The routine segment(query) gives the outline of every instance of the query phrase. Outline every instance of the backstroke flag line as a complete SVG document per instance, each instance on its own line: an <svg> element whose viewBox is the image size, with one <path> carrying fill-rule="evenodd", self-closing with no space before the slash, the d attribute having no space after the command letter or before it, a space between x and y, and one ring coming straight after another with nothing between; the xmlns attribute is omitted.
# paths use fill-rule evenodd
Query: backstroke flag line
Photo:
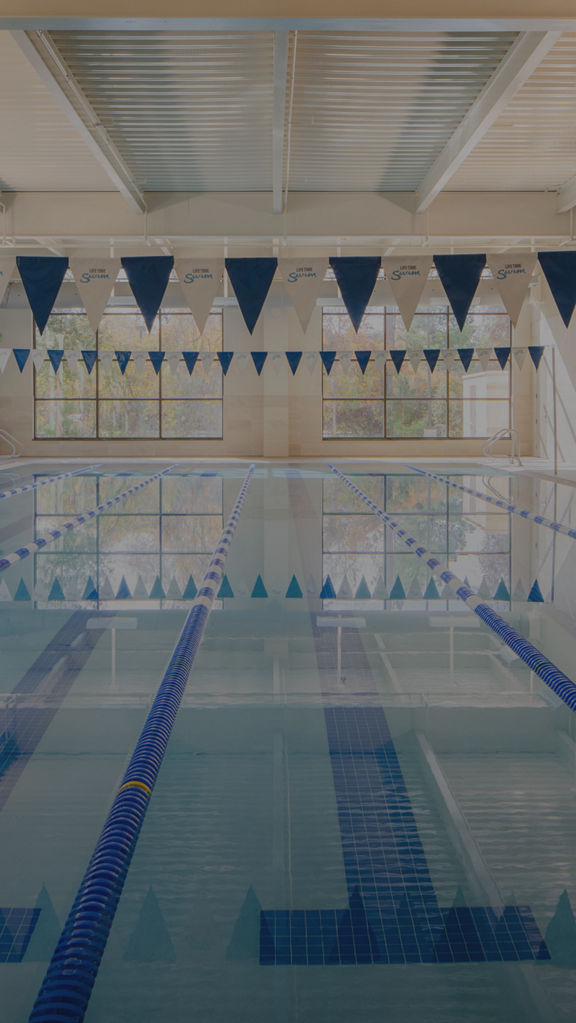
<svg viewBox="0 0 576 1023"><path fill-rule="evenodd" d="M279 263L284 288L291 300L299 319L303 332L307 329L312 314L316 306L316 300L320 296L328 263L328 257L305 259L281 259Z"/></svg>
<svg viewBox="0 0 576 1023"><path fill-rule="evenodd" d="M16 265L16 257L9 257L7 258L0 258L0 301L1 303L6 292L7 288L14 273Z"/></svg>
<svg viewBox="0 0 576 1023"><path fill-rule="evenodd" d="M529 287L537 262L537 253L531 253L514 255L510 254L487 256L487 265L491 271L494 279L494 283L513 325L516 325L528 292Z"/></svg>
<svg viewBox="0 0 576 1023"><path fill-rule="evenodd" d="M394 298L407 331L408 332L428 278L429 272L433 265L433 259L427 255L422 257L386 257L381 260L386 279L390 286Z"/></svg>
<svg viewBox="0 0 576 1023"><path fill-rule="evenodd" d="M76 286L85 309L92 330L96 332L116 281L120 267L120 259L91 259L74 258L69 261Z"/></svg>
<svg viewBox="0 0 576 1023"><path fill-rule="evenodd" d="M175 267L180 286L201 335L204 331L206 322L213 306L215 299L220 292L224 270L224 262L222 258L208 260L190 259L176 259Z"/></svg>

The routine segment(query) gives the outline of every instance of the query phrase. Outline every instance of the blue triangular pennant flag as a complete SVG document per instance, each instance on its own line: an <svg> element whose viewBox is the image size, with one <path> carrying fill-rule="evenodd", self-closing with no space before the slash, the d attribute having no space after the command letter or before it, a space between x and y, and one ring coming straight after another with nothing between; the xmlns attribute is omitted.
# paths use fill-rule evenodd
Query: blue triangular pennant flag
<svg viewBox="0 0 576 1023"><path fill-rule="evenodd" d="M116 599L132 599L132 594L123 575L118 590L116 594Z"/></svg>
<svg viewBox="0 0 576 1023"><path fill-rule="evenodd" d="M486 264L486 254L459 254L457 255L434 255L434 262L447 297L460 329L463 330L467 315L478 286L482 272Z"/></svg>
<svg viewBox="0 0 576 1023"><path fill-rule="evenodd" d="M136 302L141 312L149 332L150 332L163 299L174 263L174 256L152 256L144 257L122 257L121 262Z"/></svg>
<svg viewBox="0 0 576 1023"><path fill-rule="evenodd" d="M182 355L190 376L193 372L198 360L199 354L198 352L190 351L183 351Z"/></svg>
<svg viewBox="0 0 576 1023"><path fill-rule="evenodd" d="M248 330L252 334L273 280L277 267L277 259L273 256L256 258L227 258L225 262L227 271Z"/></svg>
<svg viewBox="0 0 576 1023"><path fill-rule="evenodd" d="M194 580L192 575L190 575L186 586L183 592L182 597L183 600L189 600L194 599L197 594L197 587Z"/></svg>
<svg viewBox="0 0 576 1023"><path fill-rule="evenodd" d="M252 598L264 598L268 597L268 594L260 574L259 574L253 588L251 595Z"/></svg>
<svg viewBox="0 0 576 1023"><path fill-rule="evenodd" d="M131 351L117 350L116 349L115 353L118 364L121 371L122 375L124 375L131 356Z"/></svg>
<svg viewBox="0 0 576 1023"><path fill-rule="evenodd" d="M392 360L395 366L397 373L399 373L407 353L406 350L400 349L391 349L389 353Z"/></svg>
<svg viewBox="0 0 576 1023"><path fill-rule="evenodd" d="M53 581L48 597L48 601L63 601L66 599L62 587L58 578L56 577Z"/></svg>
<svg viewBox="0 0 576 1023"><path fill-rule="evenodd" d="M149 594L150 599L164 599L166 595L159 576L157 574L155 581Z"/></svg>
<svg viewBox="0 0 576 1023"><path fill-rule="evenodd" d="M30 594L23 579L20 579L18 586L14 595L14 601L26 601L31 600Z"/></svg>
<svg viewBox="0 0 576 1023"><path fill-rule="evenodd" d="M295 575L293 575L285 595L286 598L302 598L303 594L302 590Z"/></svg>
<svg viewBox="0 0 576 1023"><path fill-rule="evenodd" d="M407 597L402 583L398 574L389 595L390 599L399 600L403 600Z"/></svg>
<svg viewBox="0 0 576 1023"><path fill-rule="evenodd" d="M231 587L230 583L226 574L224 574L217 596L219 599L228 598L234 598L234 593Z"/></svg>
<svg viewBox="0 0 576 1023"><path fill-rule="evenodd" d="M362 576L361 580L355 594L355 599L371 599L371 594L364 576Z"/></svg>
<svg viewBox="0 0 576 1023"><path fill-rule="evenodd" d="M52 310L69 264L68 257L55 257L17 256L17 265L22 281L38 330L42 334Z"/></svg>
<svg viewBox="0 0 576 1023"><path fill-rule="evenodd" d="M320 593L320 599L336 599L336 594L330 575L327 575L321 590Z"/></svg>
<svg viewBox="0 0 576 1023"><path fill-rule="evenodd" d="M157 376L158 375L165 357L165 352L163 351L154 350L148 352L148 355ZM183 353L185 358L186 358L186 353Z"/></svg>
<svg viewBox="0 0 576 1023"><path fill-rule="evenodd" d="M527 600L529 602L545 602L537 579L535 579L528 595Z"/></svg>
<svg viewBox="0 0 576 1023"><path fill-rule="evenodd" d="M544 352L544 346L528 346L528 350L531 358L537 371Z"/></svg>
<svg viewBox="0 0 576 1023"><path fill-rule="evenodd" d="M320 357L327 375L329 375L332 369L336 356L336 351L320 351Z"/></svg>
<svg viewBox="0 0 576 1023"><path fill-rule="evenodd" d="M97 350L81 350L81 355L89 375L93 369L96 362L97 356Z"/></svg>
<svg viewBox="0 0 576 1023"><path fill-rule="evenodd" d="M431 577L427 585L423 595L424 599L428 600L433 599L439 599L440 595L434 579L435 578Z"/></svg>
<svg viewBox="0 0 576 1023"><path fill-rule="evenodd" d="M354 328L357 332L374 288L381 265L381 257L330 257L330 265L334 272L341 295Z"/></svg>
<svg viewBox="0 0 576 1023"><path fill-rule="evenodd" d="M433 372L435 368L439 358L440 354L440 349L424 349L423 352L425 358L429 366L431 372Z"/></svg>
<svg viewBox="0 0 576 1023"><path fill-rule="evenodd" d="M286 357L293 375L295 375L301 360L302 356L302 351L285 351Z"/></svg>
<svg viewBox="0 0 576 1023"><path fill-rule="evenodd" d="M57 373L62 361L64 354L63 350L55 349L57 350L48 350L47 353L54 372Z"/></svg>
<svg viewBox="0 0 576 1023"><path fill-rule="evenodd" d="M356 359L361 370L363 375L364 375L370 359L371 354L371 350L355 350Z"/></svg>
<svg viewBox="0 0 576 1023"><path fill-rule="evenodd" d="M90 576L87 582L82 598L84 600L98 600L98 591L91 576Z"/></svg>
<svg viewBox="0 0 576 1023"><path fill-rule="evenodd" d="M510 594L508 589L502 577L495 592L493 599L499 601L510 601Z"/></svg>
<svg viewBox="0 0 576 1023"><path fill-rule="evenodd" d="M550 252L538 252L538 258L555 302L565 326L569 325L576 302L576 251L554 251Z"/></svg>
<svg viewBox="0 0 576 1023"><path fill-rule="evenodd" d="M13 354L16 361L21 374L28 360L30 353L30 349L25 349L15 348L13 350Z"/></svg>
<svg viewBox="0 0 576 1023"><path fill-rule="evenodd" d="M474 355L474 348L471 347L467 348L458 348L457 351L462 364L466 372L467 372L471 363L472 359Z"/></svg>
<svg viewBox="0 0 576 1023"><path fill-rule="evenodd" d="M511 349L508 347L495 347L494 352L496 356L502 370L504 369L509 358Z"/></svg>
<svg viewBox="0 0 576 1023"><path fill-rule="evenodd" d="M234 351L218 351L216 354L221 365L222 371L225 377L227 373L234 355Z"/></svg>
<svg viewBox="0 0 576 1023"><path fill-rule="evenodd" d="M251 354L253 362L259 376L261 375L268 353L268 352L251 351Z"/></svg>

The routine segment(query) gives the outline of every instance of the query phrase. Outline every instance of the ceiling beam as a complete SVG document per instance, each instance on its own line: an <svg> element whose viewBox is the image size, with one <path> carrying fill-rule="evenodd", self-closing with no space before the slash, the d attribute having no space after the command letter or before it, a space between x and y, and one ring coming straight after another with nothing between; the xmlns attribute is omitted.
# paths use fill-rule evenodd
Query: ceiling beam
<svg viewBox="0 0 576 1023"><path fill-rule="evenodd" d="M289 31L278 31L274 33L273 56L274 93L273 108L273 152L272 169L273 213L281 213L283 208L283 175L285 148L285 134L287 78L288 69Z"/></svg>
<svg viewBox="0 0 576 1023"><path fill-rule="evenodd" d="M576 206L576 175L575 175L563 184L558 191L557 213L563 213L568 211Z"/></svg>
<svg viewBox="0 0 576 1023"><path fill-rule="evenodd" d="M124 160L101 123L97 115L48 34L44 32L27 32L16 30L11 32L13 38L78 133L83 139L118 190L134 210L143 213L147 211L147 203Z"/></svg>
<svg viewBox="0 0 576 1023"><path fill-rule="evenodd" d="M427 209L434 199L446 186L451 178L544 58L560 37L560 32L521 32L501 62L421 182L416 193L416 211L421 212Z"/></svg>

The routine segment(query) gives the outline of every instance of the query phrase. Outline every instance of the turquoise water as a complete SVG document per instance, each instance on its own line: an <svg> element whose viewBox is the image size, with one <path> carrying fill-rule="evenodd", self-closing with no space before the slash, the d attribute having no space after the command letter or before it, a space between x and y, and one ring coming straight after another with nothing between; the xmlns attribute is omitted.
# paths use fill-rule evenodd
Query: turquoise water
<svg viewBox="0 0 576 1023"><path fill-rule="evenodd" d="M226 582L212 612L135 853L86 1018L92 1023L167 1020L411 1021L558 1020L572 1018L576 971L576 928L570 923L576 892L574 717L462 603L440 590L432 594L426 569L322 464L258 465L226 566ZM3 740L0 768L0 908L39 909L29 942L20 933L9 947L18 961L0 963L0 1017L7 1023L24 1023L146 714L247 467L186 462L142 491L0 574L0 639ZM570 676L575 677L573 541L392 464L339 462L340 468ZM0 557L131 485L159 471L159 462L104 463L78 477L0 502ZM575 489L535 475L444 464L428 468L573 526ZM0 474L21 483L70 470L60 463L20 463Z"/></svg>

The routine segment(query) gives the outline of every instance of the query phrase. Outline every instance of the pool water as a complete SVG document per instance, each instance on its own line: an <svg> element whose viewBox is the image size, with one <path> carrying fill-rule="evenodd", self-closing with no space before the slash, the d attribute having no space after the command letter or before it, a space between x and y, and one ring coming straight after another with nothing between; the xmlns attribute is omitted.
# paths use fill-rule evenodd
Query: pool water
<svg viewBox="0 0 576 1023"><path fill-rule="evenodd" d="M431 581L430 571L327 467L309 463L257 463L215 602L140 836L86 1016L89 1023L293 1021L297 1023L570 1020L576 993L576 754L574 715L454 593ZM248 466L188 461L0 572L0 1017L4 1023L25 1023L123 772ZM337 467L569 676L576 677L576 548L571 538L395 463L341 460ZM78 469L80 474L0 501L0 559L168 467L160 461L76 463L21 461L0 470L0 492ZM437 463L426 470L570 527L576 520L575 485L528 470L507 473L476 464Z"/></svg>

